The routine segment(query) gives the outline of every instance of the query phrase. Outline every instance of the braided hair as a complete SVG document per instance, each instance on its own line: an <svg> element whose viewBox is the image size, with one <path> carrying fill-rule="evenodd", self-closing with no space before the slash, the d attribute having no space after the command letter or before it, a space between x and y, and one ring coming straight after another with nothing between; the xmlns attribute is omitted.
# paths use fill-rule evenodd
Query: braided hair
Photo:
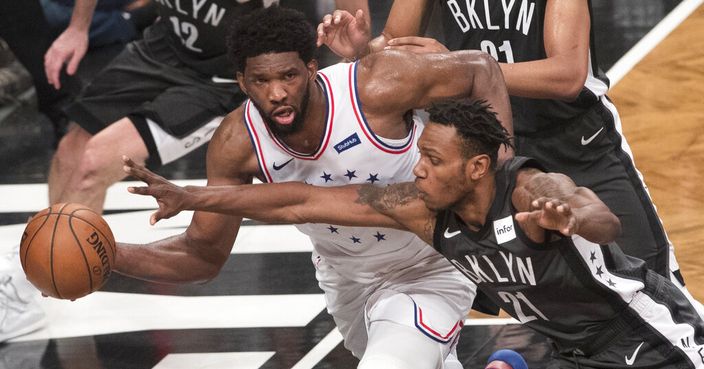
<svg viewBox="0 0 704 369"><path fill-rule="evenodd" d="M472 102L456 100L451 100L433 104L427 110L431 122L447 126L454 126L462 143L461 151L464 159L468 159L479 154L487 154L491 159L492 169L495 169L499 148L503 145L511 148L511 138L508 132L500 123L495 113L485 99Z"/></svg>

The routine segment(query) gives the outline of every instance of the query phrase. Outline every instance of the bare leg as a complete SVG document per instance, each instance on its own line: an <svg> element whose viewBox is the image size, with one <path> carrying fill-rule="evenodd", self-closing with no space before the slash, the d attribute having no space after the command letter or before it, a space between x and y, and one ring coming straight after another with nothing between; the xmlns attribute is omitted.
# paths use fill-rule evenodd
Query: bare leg
<svg viewBox="0 0 704 369"><path fill-rule="evenodd" d="M124 118L112 124L89 139L85 145L83 152L68 180L62 192L54 202L76 202L85 205L98 212L102 212L106 193L108 187L126 176L122 170L121 156L126 155L130 157L136 162L143 164L148 157L148 150L137 130L128 118Z"/></svg>
<svg viewBox="0 0 704 369"><path fill-rule="evenodd" d="M52 160L48 176L49 198L49 203L52 204L60 202L60 198L83 153L86 144L92 135L76 124L72 122L66 134L61 140L55 153Z"/></svg>

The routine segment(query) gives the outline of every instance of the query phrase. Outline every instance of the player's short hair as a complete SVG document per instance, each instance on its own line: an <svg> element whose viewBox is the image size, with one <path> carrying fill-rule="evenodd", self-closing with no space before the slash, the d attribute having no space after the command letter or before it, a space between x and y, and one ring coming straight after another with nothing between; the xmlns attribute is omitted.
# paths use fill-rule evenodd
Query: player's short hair
<svg viewBox="0 0 704 369"><path fill-rule="evenodd" d="M431 122L447 126L454 126L462 142L462 151L463 159L468 159L476 155L485 154L490 156L492 163L492 168L495 168L499 148L503 145L507 147L511 147L511 138L508 132L500 123L495 113L485 99L471 102L464 100L450 100L433 104L427 111Z"/></svg>
<svg viewBox="0 0 704 369"><path fill-rule="evenodd" d="M234 20L227 38L228 54L237 72L244 72L247 58L269 53L298 52L300 58L306 64L314 58L317 47L316 43L317 33L304 14L296 10L274 6L259 9Z"/></svg>

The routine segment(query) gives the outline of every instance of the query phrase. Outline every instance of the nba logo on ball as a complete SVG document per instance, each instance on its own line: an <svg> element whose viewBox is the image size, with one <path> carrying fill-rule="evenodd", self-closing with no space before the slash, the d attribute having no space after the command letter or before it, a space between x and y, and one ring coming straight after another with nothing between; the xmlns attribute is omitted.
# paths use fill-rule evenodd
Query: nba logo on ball
<svg viewBox="0 0 704 369"><path fill-rule="evenodd" d="M39 212L30 220L23 233L20 248L20 260L28 280L44 294L56 298L73 300L84 296L101 288L110 276L116 257L116 251L114 237L108 225L102 217L83 205L77 204L57 204Z"/></svg>

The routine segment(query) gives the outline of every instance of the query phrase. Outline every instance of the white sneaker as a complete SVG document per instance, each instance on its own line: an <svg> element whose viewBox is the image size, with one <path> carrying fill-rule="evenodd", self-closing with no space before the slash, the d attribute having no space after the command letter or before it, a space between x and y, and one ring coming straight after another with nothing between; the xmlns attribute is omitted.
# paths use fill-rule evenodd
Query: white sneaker
<svg viewBox="0 0 704 369"><path fill-rule="evenodd" d="M44 326L46 322L45 314L36 301L34 296L40 294L26 279L19 261L18 249L16 247L10 254L0 256L0 343L8 340L34 331Z"/></svg>

